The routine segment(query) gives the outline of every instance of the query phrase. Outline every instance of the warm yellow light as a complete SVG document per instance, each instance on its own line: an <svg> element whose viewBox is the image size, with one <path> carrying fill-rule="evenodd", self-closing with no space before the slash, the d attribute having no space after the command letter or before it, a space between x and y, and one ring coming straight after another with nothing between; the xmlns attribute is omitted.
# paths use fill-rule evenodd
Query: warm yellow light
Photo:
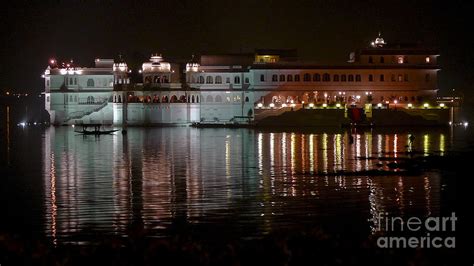
<svg viewBox="0 0 474 266"><path fill-rule="evenodd" d="M263 104L262 103L258 103L257 106L257 107L262 108L263 106Z"/></svg>
<svg viewBox="0 0 474 266"><path fill-rule="evenodd" d="M287 104L283 103L282 106L283 107L287 107Z"/></svg>
<svg viewBox="0 0 474 266"><path fill-rule="evenodd" d="M382 107L382 103L378 103L377 106L377 107L381 108Z"/></svg>
<svg viewBox="0 0 474 266"><path fill-rule="evenodd" d="M444 103L440 103L439 107L440 106L442 108L446 107L445 106L445 104Z"/></svg>
<svg viewBox="0 0 474 266"><path fill-rule="evenodd" d="M412 103L408 103L408 108L412 108L413 106L413 104Z"/></svg>
<svg viewBox="0 0 474 266"><path fill-rule="evenodd" d="M310 102L309 107L313 108L315 106L313 105L315 104L311 103Z"/></svg>
<svg viewBox="0 0 474 266"><path fill-rule="evenodd" d="M394 103L397 104L399 102L396 100L394 100Z"/></svg>
<svg viewBox="0 0 474 266"><path fill-rule="evenodd" d="M428 103L424 103L423 107L424 105L424 108L428 108L429 106L429 104Z"/></svg>
<svg viewBox="0 0 474 266"><path fill-rule="evenodd" d="M325 109L327 106L327 104L325 103L322 105Z"/></svg>
<svg viewBox="0 0 474 266"><path fill-rule="evenodd" d="M338 103L336 105L337 108L340 108L342 106L340 105L342 104Z"/></svg>
<svg viewBox="0 0 474 266"><path fill-rule="evenodd" d="M8 91L7 90L6 95L10 95L10 92Z"/></svg>
<svg viewBox="0 0 474 266"><path fill-rule="evenodd" d="M273 108L275 106L274 103L270 103L269 106L269 107Z"/></svg>

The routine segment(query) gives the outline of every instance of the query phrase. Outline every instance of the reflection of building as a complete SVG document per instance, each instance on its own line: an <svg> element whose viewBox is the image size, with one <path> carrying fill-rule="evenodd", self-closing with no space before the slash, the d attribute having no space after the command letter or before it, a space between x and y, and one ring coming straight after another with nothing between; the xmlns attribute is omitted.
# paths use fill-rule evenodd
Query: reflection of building
<svg viewBox="0 0 474 266"><path fill-rule="evenodd" d="M149 62L143 63L141 71L142 83L130 84L130 71L123 60L116 61L96 59L96 68L76 68L72 64L60 66L54 62L45 70L46 106L54 123L63 124L86 122L96 120L121 124L125 118L129 124L188 124L193 122L212 123L247 123L255 118L255 112L263 108L280 109L285 113L287 107L302 107L304 103L317 105L338 103L342 106L362 106L367 103L378 104L394 104L400 106L418 106L436 99L438 66L437 62L438 50L421 47L417 45L389 45L379 36L368 48L360 49L355 53L351 53L350 59L347 63L336 65L315 64L298 60L295 50L257 50L252 54L203 55L197 60L193 59L185 65L166 62L161 55L152 55Z"/></svg>

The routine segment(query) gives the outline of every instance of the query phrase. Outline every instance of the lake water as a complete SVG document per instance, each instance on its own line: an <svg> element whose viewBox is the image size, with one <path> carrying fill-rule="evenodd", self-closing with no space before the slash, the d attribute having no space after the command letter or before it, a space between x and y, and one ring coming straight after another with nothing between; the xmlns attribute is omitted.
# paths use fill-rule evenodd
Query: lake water
<svg viewBox="0 0 474 266"><path fill-rule="evenodd" d="M422 155L435 154L443 155L451 150L460 150L465 146L466 130L461 127L455 130L434 128L412 130L404 129L378 129L352 132L353 142L348 130L339 128L298 130L288 129L201 129L188 127L130 128L127 135L81 136L70 127L19 127L11 120L9 127L2 126L1 137L1 185L2 218L0 229L9 232L19 232L48 237L53 243L90 241L104 235L126 236L132 224L140 224L150 236L159 237L170 235L175 228L184 225L197 234L218 234L243 238L252 238L283 230L289 231L316 226L320 226L334 233L355 232L363 236L371 235L376 225L373 219L383 212L401 216L437 216L451 211L453 189L449 181L440 171L432 170L414 176L399 174L376 176L353 172L375 169L390 169L367 157L404 157L409 134L415 134L414 149ZM337 175L332 173L342 170L350 173Z"/></svg>

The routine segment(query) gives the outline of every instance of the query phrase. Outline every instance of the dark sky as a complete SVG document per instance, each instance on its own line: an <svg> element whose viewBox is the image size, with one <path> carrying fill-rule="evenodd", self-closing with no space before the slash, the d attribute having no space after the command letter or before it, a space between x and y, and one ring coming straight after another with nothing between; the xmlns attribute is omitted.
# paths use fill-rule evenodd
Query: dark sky
<svg viewBox="0 0 474 266"><path fill-rule="evenodd" d="M154 52L162 53L165 57L189 58L191 54L233 52L249 52L256 48L297 48L300 57L310 60L336 63L346 61L350 52L369 43L380 31L387 42L421 42L431 47L439 47L441 55L440 89L445 90L455 88L470 91L474 80L472 31L469 27L474 5L468 1L419 1L367 0L363 1L347 0L279 1L253 0L215 1L211 0L137 1L18 1L2 6L1 15L1 45L0 84L1 88L27 89L39 92L44 88L40 76L45 68L49 58L70 59L83 66L91 65L95 57L112 58L121 53L132 65Z"/></svg>

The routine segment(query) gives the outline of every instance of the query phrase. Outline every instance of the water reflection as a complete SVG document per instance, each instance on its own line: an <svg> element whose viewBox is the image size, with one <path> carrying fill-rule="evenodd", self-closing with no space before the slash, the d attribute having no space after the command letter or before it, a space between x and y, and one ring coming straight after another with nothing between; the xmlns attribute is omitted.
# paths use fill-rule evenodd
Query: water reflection
<svg viewBox="0 0 474 266"><path fill-rule="evenodd" d="M43 144L44 164L46 232L55 241L97 232L124 235L131 224L141 224L156 235L166 234L167 230L176 223L195 225L226 224L228 231L235 231L244 236L261 235L282 227L319 223L323 217L358 216L369 231L377 226L374 222L368 222L382 212L390 212L405 215L432 215L439 212L440 177L436 172L414 177L401 176L323 175L337 171L357 171L377 168L378 161L368 158L374 156L403 156L410 133L356 132L313 132L307 133L267 132L244 129L210 129L178 128L130 129L128 135L103 136L99 138L78 136L69 128L50 128L45 131ZM445 132L419 132L413 148L427 154L446 151ZM349 141L351 133L354 138L353 144ZM439 151L430 150L439 146Z"/></svg>

